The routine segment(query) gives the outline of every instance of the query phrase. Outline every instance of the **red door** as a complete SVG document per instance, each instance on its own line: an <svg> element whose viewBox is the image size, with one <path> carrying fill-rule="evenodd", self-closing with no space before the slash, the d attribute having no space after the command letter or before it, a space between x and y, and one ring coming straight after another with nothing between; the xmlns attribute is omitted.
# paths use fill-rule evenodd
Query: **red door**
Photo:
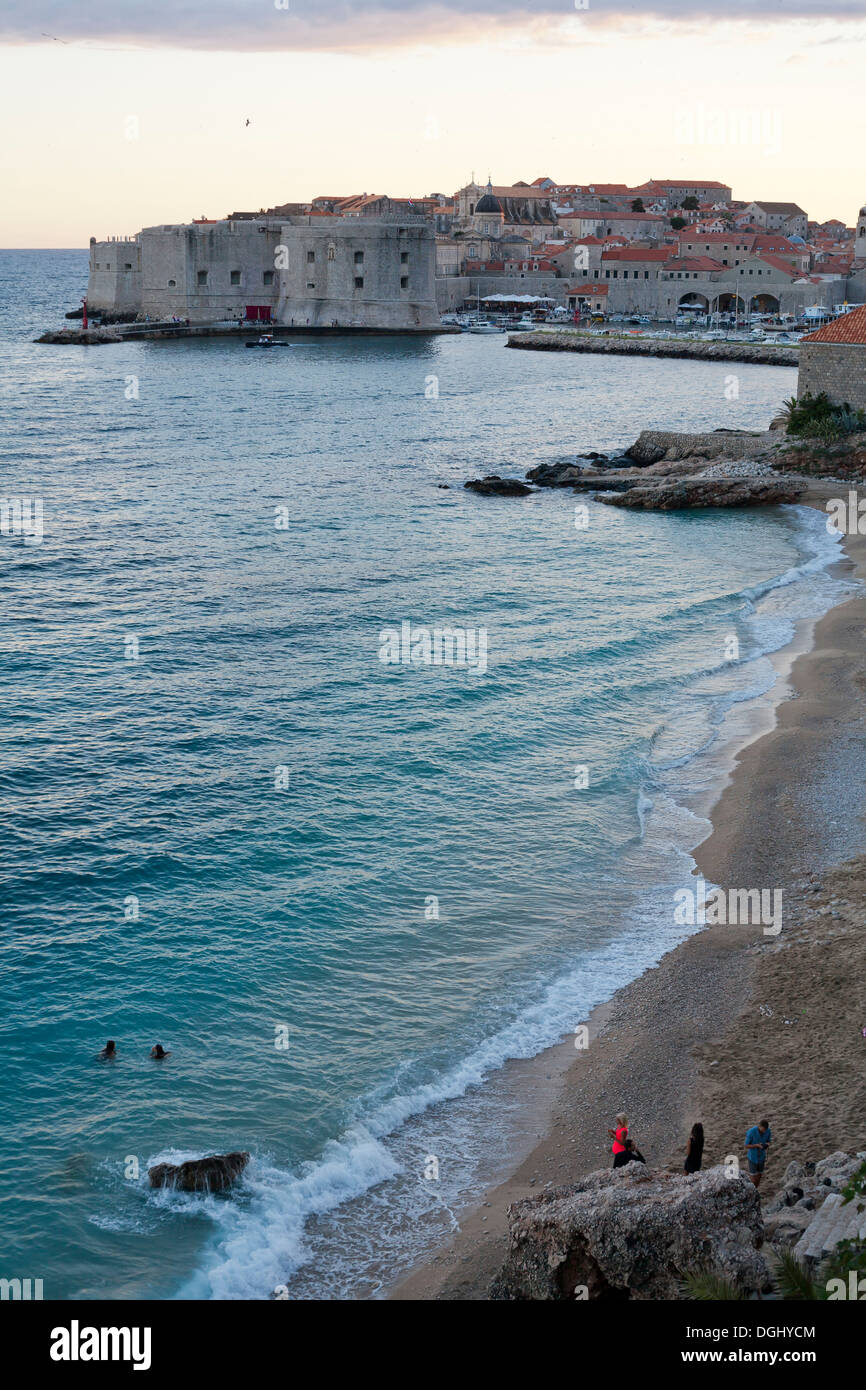
<svg viewBox="0 0 866 1390"><path fill-rule="evenodd" d="M245 311L247 321L267 323L271 323L271 307L267 305L247 305Z"/></svg>

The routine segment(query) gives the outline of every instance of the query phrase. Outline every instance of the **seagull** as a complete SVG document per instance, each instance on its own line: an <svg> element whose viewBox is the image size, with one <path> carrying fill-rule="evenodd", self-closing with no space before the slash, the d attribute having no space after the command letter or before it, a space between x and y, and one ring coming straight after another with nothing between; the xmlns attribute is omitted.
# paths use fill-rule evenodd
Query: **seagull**
<svg viewBox="0 0 866 1390"><path fill-rule="evenodd" d="M245 123L245 127L248 127L250 124L250 120L248 119L246 119Z"/></svg>
<svg viewBox="0 0 866 1390"><path fill-rule="evenodd" d="M68 41L61 40L55 36L52 36L42 32L41 36L49 38L56 42L60 42L66 45Z"/></svg>

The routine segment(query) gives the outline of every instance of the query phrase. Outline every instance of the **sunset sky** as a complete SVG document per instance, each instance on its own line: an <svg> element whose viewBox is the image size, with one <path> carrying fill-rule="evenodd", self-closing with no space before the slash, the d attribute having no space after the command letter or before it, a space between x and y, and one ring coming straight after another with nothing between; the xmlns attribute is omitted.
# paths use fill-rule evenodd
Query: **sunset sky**
<svg viewBox="0 0 866 1390"><path fill-rule="evenodd" d="M813 218L841 217L851 225L866 196L866 105L862 97L866 34L866 0L729 0L590 0L584 10L567 0L450 0L433 5L395 0L146 0L0 0L0 121L3 179L0 245L7 247L85 246L90 236L129 234L157 222L177 222L326 194L452 192L474 175L500 184L547 174L562 182L626 181L677 177L728 181L737 197L798 201Z"/></svg>

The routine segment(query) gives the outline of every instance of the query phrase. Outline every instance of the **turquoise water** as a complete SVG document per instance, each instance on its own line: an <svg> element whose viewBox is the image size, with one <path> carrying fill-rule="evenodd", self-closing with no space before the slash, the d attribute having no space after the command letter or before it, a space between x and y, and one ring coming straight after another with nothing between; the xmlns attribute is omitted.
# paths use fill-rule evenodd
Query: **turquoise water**
<svg viewBox="0 0 866 1390"><path fill-rule="evenodd" d="M4 1124L0 1132L3 1275L44 1278L46 1298L266 1297L280 1283L298 1298L374 1293L446 1229L505 1147L515 1121L496 1079L506 1058L535 1055L678 939L669 905L702 829L694 808L732 708L771 689L769 654L790 640L796 619L823 611L842 591L825 569L839 546L803 508L739 514L638 515L591 504L589 528L577 530L570 493L487 500L463 492L464 478L631 442L641 427L763 426L795 385L790 369L509 353L500 339L471 337L304 340L269 355L214 341L74 349L32 346L30 339L77 303L86 281L84 252L0 253L4 494L44 499L43 543L2 536L2 931ZM487 630L488 671L381 663L380 632L403 623ZM229 1199L150 1193L145 1168L155 1160L237 1148L254 1155L246 1177ZM95 1059L108 1036L119 1040L116 1063ZM161 1065L147 1055L157 1040L172 1051ZM731 633L740 641L739 663L723 656ZM589 787L575 788L575 767L587 766ZM423 1178L431 1154L441 1177Z"/></svg>

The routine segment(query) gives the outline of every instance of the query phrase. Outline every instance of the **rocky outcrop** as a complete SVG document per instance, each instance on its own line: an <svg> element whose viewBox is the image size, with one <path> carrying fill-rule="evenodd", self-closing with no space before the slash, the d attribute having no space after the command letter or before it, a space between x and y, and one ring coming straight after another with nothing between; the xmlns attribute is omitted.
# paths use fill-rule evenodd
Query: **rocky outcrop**
<svg viewBox="0 0 866 1390"><path fill-rule="evenodd" d="M610 477L602 471L587 468L579 463L565 461L539 465L527 472L526 479L538 487L571 488L583 490L591 490L600 486L616 488L636 485L641 476L636 473L634 479L623 479L619 477Z"/></svg>
<svg viewBox="0 0 866 1390"><path fill-rule="evenodd" d="M786 471L792 471L813 477L824 477L857 483L866 479L866 435L858 434L834 443L825 443L817 440L797 439L787 436L772 461L775 468Z"/></svg>
<svg viewBox="0 0 866 1390"><path fill-rule="evenodd" d="M720 340L706 341L683 338L650 338L639 335L605 336L565 331L521 332L507 338L508 348L600 354L628 355L718 361L738 361L776 365L797 366L799 355L798 345L758 344Z"/></svg>
<svg viewBox="0 0 866 1390"><path fill-rule="evenodd" d="M680 1298L680 1279L694 1269L711 1265L747 1292L757 1292L769 1284L770 1273L760 1252L763 1230L758 1191L745 1176L730 1177L723 1166L693 1175L652 1171L635 1162L620 1169L593 1173L571 1187L557 1189L511 1205L508 1258L491 1288L491 1297L502 1300L570 1300L576 1297L643 1300Z"/></svg>
<svg viewBox="0 0 866 1390"><path fill-rule="evenodd" d="M644 430L626 452L628 458L636 465L656 464L664 460L671 462L687 459L715 460L720 458L737 459L752 457L763 452L778 440L768 438L767 432L754 433L743 431L721 430L705 433L693 433Z"/></svg>
<svg viewBox="0 0 866 1390"><path fill-rule="evenodd" d="M39 344L78 345L94 345L123 342L123 338L120 334L109 329L95 328L85 329L66 329L54 332L46 332L34 341Z"/></svg>
<svg viewBox="0 0 866 1390"><path fill-rule="evenodd" d="M154 1188L167 1187L188 1192L218 1192L229 1188L245 1169L250 1159L249 1152L236 1151L228 1154L207 1156L200 1159L190 1160L178 1165L163 1163L149 1169L150 1186Z"/></svg>
<svg viewBox="0 0 866 1390"><path fill-rule="evenodd" d="M633 487L618 493L596 492L596 500L605 504L641 510L677 510L695 508L759 506L795 502L806 491L807 485L803 479L775 475L770 477L688 477Z"/></svg>
<svg viewBox="0 0 866 1390"><path fill-rule="evenodd" d="M503 478L497 475L490 475L482 479L475 479L467 481L463 486L467 489L483 495L512 496L525 496L534 490L519 479Z"/></svg>

